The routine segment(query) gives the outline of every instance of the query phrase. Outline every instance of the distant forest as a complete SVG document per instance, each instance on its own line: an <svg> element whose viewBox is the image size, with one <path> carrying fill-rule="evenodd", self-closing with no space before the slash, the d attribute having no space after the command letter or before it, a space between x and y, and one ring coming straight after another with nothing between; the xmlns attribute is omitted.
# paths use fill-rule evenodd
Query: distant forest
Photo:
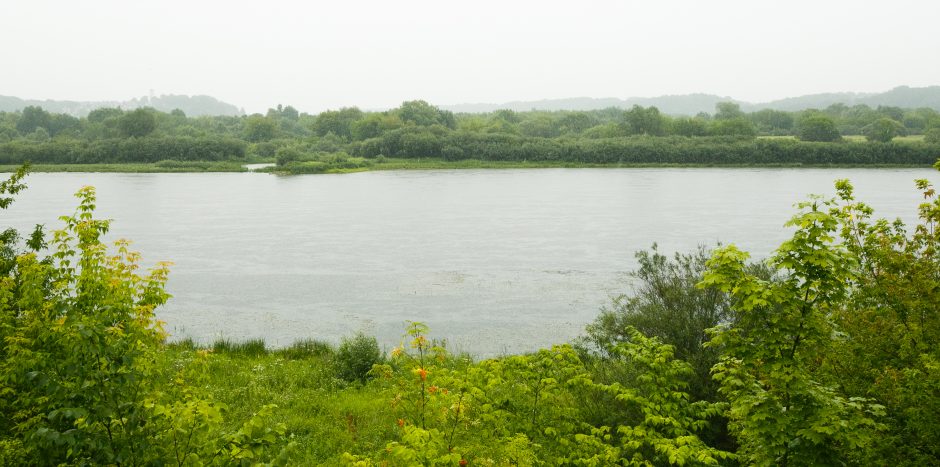
<svg viewBox="0 0 940 467"><path fill-rule="evenodd" d="M37 163L69 164L180 161L273 160L290 172L317 172L365 167L388 158L431 158L449 162L460 160L558 162L585 164L810 164L863 164L930 165L940 156L940 112L930 108L833 104L823 108L791 112L767 109L747 113L735 102L718 102L712 112L685 117L671 117L655 107L610 108L588 111L515 111L507 109L477 114L451 112L418 100L387 111L369 112L352 107L310 115L281 104L265 113L245 116L190 116L180 108L167 112L147 107L130 110L99 108L80 118L31 105L17 112L0 112L0 164Z"/></svg>

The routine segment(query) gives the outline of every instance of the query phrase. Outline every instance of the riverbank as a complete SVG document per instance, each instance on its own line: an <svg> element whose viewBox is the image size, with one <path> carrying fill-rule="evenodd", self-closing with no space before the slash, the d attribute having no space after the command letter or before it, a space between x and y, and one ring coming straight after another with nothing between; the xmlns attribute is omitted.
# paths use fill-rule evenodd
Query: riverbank
<svg viewBox="0 0 940 467"><path fill-rule="evenodd" d="M155 163L112 163L90 164L31 164L29 171L37 173L80 172L95 173L99 172L116 173L191 173L214 172L244 172L248 171L242 162L224 161L225 162L196 161L188 162L162 161ZM0 172L14 172L21 165L7 165L0 165Z"/></svg>
<svg viewBox="0 0 940 467"><path fill-rule="evenodd" d="M320 174L336 174L372 171L413 170L512 169L573 168L927 168L931 165L913 164L841 164L821 163L817 164L793 163L736 164L668 163L584 163L560 161L490 161L474 159L451 161L430 158L402 159L389 159L379 162L358 158L350 158L340 163L326 163L322 162L290 164L286 166L275 166L257 171L285 175Z"/></svg>
<svg viewBox="0 0 940 467"><path fill-rule="evenodd" d="M352 158L341 163L319 162L261 168L253 171L282 175L321 174L336 174L375 171L413 170L510 169L571 168L785 168L925 168L931 166L922 164L887 164L775 163L708 164L698 163L586 163L559 161L493 161L474 159L455 161L431 158L386 159L382 162L373 159ZM227 161L223 162L197 161L185 162L164 161L155 163L56 164L36 164L30 166L30 171L37 173L76 172L96 173L171 173L246 172L250 171L243 162ZM14 172L19 165L0 165L0 172Z"/></svg>

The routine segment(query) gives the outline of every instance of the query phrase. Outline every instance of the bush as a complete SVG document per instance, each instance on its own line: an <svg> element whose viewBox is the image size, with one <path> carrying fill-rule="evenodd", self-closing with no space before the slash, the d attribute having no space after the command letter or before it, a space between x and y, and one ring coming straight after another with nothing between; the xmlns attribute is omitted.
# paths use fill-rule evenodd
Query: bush
<svg viewBox="0 0 940 467"><path fill-rule="evenodd" d="M350 382L355 381L365 382L373 365L382 363L384 359L377 341L374 337L359 333L351 338L343 338L336 355L337 374L340 378Z"/></svg>
<svg viewBox="0 0 940 467"><path fill-rule="evenodd" d="M928 143L935 144L940 144L940 127L936 128L929 129L925 134L924 141Z"/></svg>

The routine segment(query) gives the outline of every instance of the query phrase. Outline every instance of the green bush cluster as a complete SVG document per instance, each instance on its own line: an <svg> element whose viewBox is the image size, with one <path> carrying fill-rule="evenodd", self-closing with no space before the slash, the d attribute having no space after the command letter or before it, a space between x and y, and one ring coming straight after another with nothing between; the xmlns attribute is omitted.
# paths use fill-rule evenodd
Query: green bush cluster
<svg viewBox="0 0 940 467"><path fill-rule="evenodd" d="M61 139L40 143L19 140L0 144L0 164L20 164L25 162L55 164L127 163L132 162L156 162L166 160L189 161L219 161L244 159L246 146L244 142L235 139L222 137L202 137L198 138L182 137L152 137L87 141L71 139Z"/></svg>

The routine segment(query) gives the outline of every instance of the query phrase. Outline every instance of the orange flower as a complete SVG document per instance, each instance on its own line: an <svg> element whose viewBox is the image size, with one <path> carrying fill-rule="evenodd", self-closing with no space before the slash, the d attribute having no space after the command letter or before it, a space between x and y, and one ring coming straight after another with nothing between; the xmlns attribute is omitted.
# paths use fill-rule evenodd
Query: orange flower
<svg viewBox="0 0 940 467"><path fill-rule="evenodd" d="M404 421L404 420L400 418L397 420L397 424L399 427L403 427L405 422Z"/></svg>
<svg viewBox="0 0 940 467"><path fill-rule="evenodd" d="M438 391L439 388L437 386L433 386L433 385L428 387L428 392L432 394Z"/></svg>
<svg viewBox="0 0 940 467"><path fill-rule="evenodd" d="M465 459L461 459L459 462L459 464L461 467L466 466L468 465L468 461Z"/></svg>
<svg viewBox="0 0 940 467"><path fill-rule="evenodd" d="M417 374L422 381L426 380L428 372L426 369L422 368L418 368L414 370L414 373Z"/></svg>

